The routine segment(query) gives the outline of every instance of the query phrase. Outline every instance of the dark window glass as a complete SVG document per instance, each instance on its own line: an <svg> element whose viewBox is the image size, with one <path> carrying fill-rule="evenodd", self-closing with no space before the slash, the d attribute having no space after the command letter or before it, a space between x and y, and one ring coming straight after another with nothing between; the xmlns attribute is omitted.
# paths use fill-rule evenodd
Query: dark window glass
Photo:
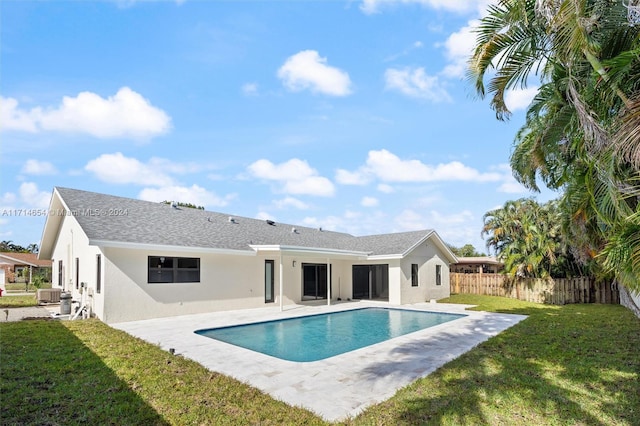
<svg viewBox="0 0 640 426"><path fill-rule="evenodd" d="M265 303L274 302L274 260L265 260Z"/></svg>
<svg viewBox="0 0 640 426"><path fill-rule="evenodd" d="M75 258L75 283L76 289L79 289L79 258Z"/></svg>
<svg viewBox="0 0 640 426"><path fill-rule="evenodd" d="M436 285L441 285L442 278L441 277L441 265L436 265Z"/></svg>
<svg viewBox="0 0 640 426"><path fill-rule="evenodd" d="M101 293L101 255L99 254L97 255L96 256L96 293Z"/></svg>
<svg viewBox="0 0 640 426"><path fill-rule="evenodd" d="M197 258L177 258L178 268L191 268L195 269L199 268L199 259Z"/></svg>
<svg viewBox="0 0 640 426"><path fill-rule="evenodd" d="M175 283L200 282L200 258L182 258L159 256L148 256L148 283Z"/></svg>
<svg viewBox="0 0 640 426"><path fill-rule="evenodd" d="M411 285L415 287L417 287L419 285L418 276L418 264L411 264Z"/></svg>
<svg viewBox="0 0 640 426"><path fill-rule="evenodd" d="M60 260L58 262L58 285L59 287L63 287L63 262L64 261Z"/></svg>

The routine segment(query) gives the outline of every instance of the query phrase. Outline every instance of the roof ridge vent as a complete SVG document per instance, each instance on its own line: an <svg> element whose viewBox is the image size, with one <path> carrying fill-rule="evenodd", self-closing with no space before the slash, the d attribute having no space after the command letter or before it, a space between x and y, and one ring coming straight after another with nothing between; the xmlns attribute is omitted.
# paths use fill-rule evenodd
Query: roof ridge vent
<svg viewBox="0 0 640 426"><path fill-rule="evenodd" d="M298 230L294 227L292 227L291 230L292 233L298 233Z"/></svg>
<svg viewBox="0 0 640 426"><path fill-rule="evenodd" d="M230 223L234 223L234 224L238 223L236 219L233 216L229 216L228 220Z"/></svg>
<svg viewBox="0 0 640 426"><path fill-rule="evenodd" d="M268 225L275 226L275 222L272 220L267 219L266 222Z"/></svg>
<svg viewBox="0 0 640 426"><path fill-rule="evenodd" d="M318 230L319 232L323 232L323 228L321 227L319 227Z"/></svg>

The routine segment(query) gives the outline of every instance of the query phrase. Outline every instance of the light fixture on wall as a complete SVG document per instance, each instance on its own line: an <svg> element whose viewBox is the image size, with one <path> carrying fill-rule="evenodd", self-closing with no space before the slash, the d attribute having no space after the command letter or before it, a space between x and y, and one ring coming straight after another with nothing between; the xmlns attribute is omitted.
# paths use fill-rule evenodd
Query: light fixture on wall
<svg viewBox="0 0 640 426"><path fill-rule="evenodd" d="M294 267L296 267L296 262L297 261L293 260L292 265Z"/></svg>

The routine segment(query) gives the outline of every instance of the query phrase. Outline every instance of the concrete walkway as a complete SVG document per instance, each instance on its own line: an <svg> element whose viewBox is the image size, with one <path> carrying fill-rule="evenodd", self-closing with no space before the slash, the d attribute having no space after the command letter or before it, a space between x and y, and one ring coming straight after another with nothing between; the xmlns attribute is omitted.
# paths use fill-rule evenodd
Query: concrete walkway
<svg viewBox="0 0 640 426"><path fill-rule="evenodd" d="M466 317L316 362L293 362L280 359L195 334L195 330L347 310L371 306L392 306L371 302L349 302L330 306L287 306L283 313L276 308L267 308L221 312L111 324L115 328L123 330L152 344L157 344L165 350L174 349L176 354L192 359L212 371L216 371L250 384L291 405L304 407L330 421L338 421L356 415L370 405L386 400L395 394L397 390L428 374L493 336L523 320L526 316L468 311L464 311L464 305L426 303L398 306L397 308L443 312L464 313Z"/></svg>
<svg viewBox="0 0 640 426"><path fill-rule="evenodd" d="M12 308L0 308L0 322L11 322L20 321L26 318L52 318L51 311L44 307L40 306L32 306L34 307Z"/></svg>

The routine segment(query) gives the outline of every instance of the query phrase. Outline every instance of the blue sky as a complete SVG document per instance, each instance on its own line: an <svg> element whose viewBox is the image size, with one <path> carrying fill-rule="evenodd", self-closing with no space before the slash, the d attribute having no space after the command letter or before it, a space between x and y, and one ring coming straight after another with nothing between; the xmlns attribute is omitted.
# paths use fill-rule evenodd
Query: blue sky
<svg viewBox="0 0 640 426"><path fill-rule="evenodd" d="M532 195L513 180L508 161L515 133L522 124L532 89L510 93L507 101L514 113L510 123L498 122L487 101L478 99L465 76L465 62L473 42L472 25L486 9L487 1L455 0L273 1L4 1L0 6L0 178L0 238L24 245L40 240L45 217L27 216L23 210L46 209L54 185L154 201L171 200L195 203L213 211L328 229L360 235L433 228L451 245L471 243L484 252L480 234L483 214L508 200ZM546 192L538 199L547 200L554 195Z"/></svg>

